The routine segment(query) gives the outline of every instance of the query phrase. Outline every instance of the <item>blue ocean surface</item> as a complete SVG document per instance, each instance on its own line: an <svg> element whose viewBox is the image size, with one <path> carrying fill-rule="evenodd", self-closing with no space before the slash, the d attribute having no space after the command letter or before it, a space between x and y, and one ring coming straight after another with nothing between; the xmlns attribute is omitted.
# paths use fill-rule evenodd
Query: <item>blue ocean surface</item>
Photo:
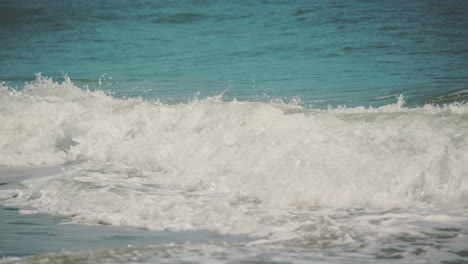
<svg viewBox="0 0 468 264"><path fill-rule="evenodd" d="M22 2L3 0L0 13L1 21L0 79L20 89L25 81L31 81L38 72L57 80L67 75L79 86L108 90L118 97L129 96L175 102L191 100L196 95L203 97L224 93L226 99L257 101L300 99L305 106L315 108L341 105L354 106L377 106L393 102L398 95L403 94L408 103L421 104L441 101L466 100L468 44L468 4L464 1L294 1L193 1L34 1Z"/></svg>
<svg viewBox="0 0 468 264"><path fill-rule="evenodd" d="M279 1L143 0L24 1L0 0L0 257L0 263L406 263L468 263L468 2L460 0L390 1L358 0Z"/></svg>

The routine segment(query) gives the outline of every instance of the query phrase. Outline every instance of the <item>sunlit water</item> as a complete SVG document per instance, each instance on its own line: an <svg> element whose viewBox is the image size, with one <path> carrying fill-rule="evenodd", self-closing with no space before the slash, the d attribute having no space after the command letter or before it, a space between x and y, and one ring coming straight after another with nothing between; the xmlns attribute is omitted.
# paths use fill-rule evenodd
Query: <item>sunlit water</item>
<svg viewBox="0 0 468 264"><path fill-rule="evenodd" d="M0 80L5 81L0 85L0 251L6 263L227 263L353 263L380 262L425 263L429 262L464 263L468 260L468 131L467 79L468 7L463 1L376 2L372 1L264 2L233 3L204 1L154 2L74 2L68 1L19 3L4 0L0 9Z"/></svg>

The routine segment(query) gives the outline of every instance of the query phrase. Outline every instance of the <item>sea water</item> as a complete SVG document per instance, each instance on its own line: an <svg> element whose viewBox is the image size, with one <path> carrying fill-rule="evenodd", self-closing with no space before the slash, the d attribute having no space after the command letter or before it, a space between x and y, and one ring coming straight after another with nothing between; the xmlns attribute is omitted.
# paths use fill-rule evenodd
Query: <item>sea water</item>
<svg viewBox="0 0 468 264"><path fill-rule="evenodd" d="M21 2L5 0L0 3L0 200L0 250L4 263L369 263L381 262L422 263L466 263L468 259L468 48L468 4L463 1L193 1L35 1Z"/></svg>

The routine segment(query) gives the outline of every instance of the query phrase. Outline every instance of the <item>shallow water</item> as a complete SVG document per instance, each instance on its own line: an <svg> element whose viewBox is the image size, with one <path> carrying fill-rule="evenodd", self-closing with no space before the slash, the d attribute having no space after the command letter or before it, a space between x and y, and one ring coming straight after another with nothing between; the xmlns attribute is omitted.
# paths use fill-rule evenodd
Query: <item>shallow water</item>
<svg viewBox="0 0 468 264"><path fill-rule="evenodd" d="M228 243L236 243L249 240L242 236L222 236L214 232L204 230L179 232L159 231L129 227L120 228L103 225L78 225L72 223L70 218L65 216L58 217L45 214L38 214L12 207L1 206L0 211L0 254L7 263L9 259L39 254L46 252L53 252L67 254L72 251L80 251L84 252L98 248L105 249L124 248L129 249L147 247L148 245L194 243L216 243L220 241ZM60 172L63 168L55 167L25 167L21 168L3 167L0 171L2 182L0 190L7 194L12 190L18 189L21 180L39 178Z"/></svg>
<svg viewBox="0 0 468 264"><path fill-rule="evenodd" d="M150 245L177 243L192 243L225 241L232 242L246 240L246 238L231 236L221 236L213 232L203 231L168 232L160 231L158 232L149 230L133 228L119 228L106 226L88 225L79 225L68 223L62 224L70 219L62 217L57 217L41 214L21 214L17 208L2 207L0 213L1 218L0 229L2 234L1 238L0 254L4 257L20 257L40 254L46 252L53 252L60 253L74 251L82 251L100 248L105 249L142 247Z"/></svg>
<svg viewBox="0 0 468 264"><path fill-rule="evenodd" d="M0 191L1 216L0 253L10 258L3 262L112 263L255 263L355 263L378 262L425 263L429 262L462 263L467 261L468 194L468 90L467 81L468 5L462 0L381 3L377 1L261 1L251 2L175 1L109 1L35 1L21 2L5 0L0 9Z"/></svg>

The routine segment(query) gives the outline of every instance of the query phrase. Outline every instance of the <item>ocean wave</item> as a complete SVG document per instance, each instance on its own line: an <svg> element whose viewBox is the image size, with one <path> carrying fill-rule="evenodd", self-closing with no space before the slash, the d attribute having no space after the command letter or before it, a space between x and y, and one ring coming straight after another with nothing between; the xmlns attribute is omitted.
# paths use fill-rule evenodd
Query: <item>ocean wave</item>
<svg viewBox="0 0 468 264"><path fill-rule="evenodd" d="M68 77L61 84L40 75L19 92L4 85L0 89L0 166L65 165L64 171L52 177L22 182L24 187L4 202L11 206L32 208L36 211L69 216L76 222L138 227L162 230L208 229L230 234L248 234L254 237L267 237L268 241L285 240L306 244L315 243L347 243L359 240L358 235L340 222L335 210L342 208L357 225L364 220L352 211L359 208L392 212L396 208L463 208L468 200L468 182L466 178L468 154L468 105L457 103L440 106L427 105L416 108L406 108L402 95L396 103L376 108L356 107L340 107L326 110L304 109L298 105L279 102L263 103L233 101L225 102L221 96L172 105L139 99L118 99L99 91L91 91L77 88Z"/></svg>

